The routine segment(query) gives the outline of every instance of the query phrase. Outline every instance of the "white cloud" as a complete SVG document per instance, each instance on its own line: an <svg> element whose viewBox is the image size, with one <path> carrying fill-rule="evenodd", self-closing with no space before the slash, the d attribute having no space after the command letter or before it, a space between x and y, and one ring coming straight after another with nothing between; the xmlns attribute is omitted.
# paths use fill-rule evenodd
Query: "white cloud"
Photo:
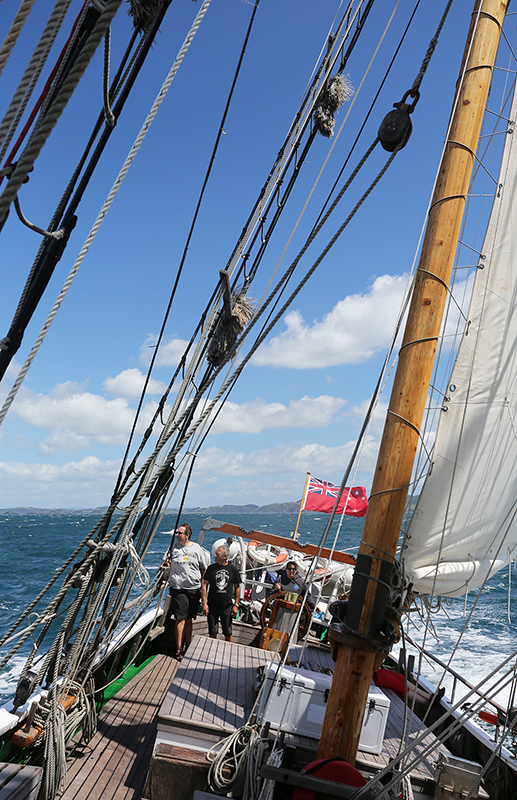
<svg viewBox="0 0 517 800"><path fill-rule="evenodd" d="M316 321L311 325L306 323L299 311L291 311L284 318L286 330L261 346L252 361L257 366L280 366L300 369L321 368L343 364L356 364L369 359L376 353L389 345L406 286L407 277L384 275L375 280L368 294L351 295L342 300L320 321Z"/></svg>
<svg viewBox="0 0 517 800"><path fill-rule="evenodd" d="M217 434L233 432L257 434L266 429L291 428L312 428L325 426L334 421L334 416L346 401L340 398L323 395L316 398L305 396L299 400L292 400L288 406L280 403L267 403L263 400L259 399L249 403L238 404L227 401L217 419L211 432Z"/></svg>
<svg viewBox="0 0 517 800"><path fill-rule="evenodd" d="M92 447L96 443L111 445L124 445L134 420L134 411L122 397L108 400L100 396L85 391L75 383L69 382L57 385L49 395L36 393L26 388L19 396L12 410L22 421L37 428L51 431L50 435L39 444L43 453L54 453L58 450L73 451ZM138 427L140 432L146 428L156 406L156 403L147 403L142 410Z"/></svg>
<svg viewBox="0 0 517 800"><path fill-rule="evenodd" d="M173 338L168 341L162 341L155 364L157 366L174 367L178 365L189 342L178 338ZM157 337L155 334L148 334L144 343L140 349L140 362L145 365L148 365L152 356L153 350L156 345Z"/></svg>
<svg viewBox="0 0 517 800"><path fill-rule="evenodd" d="M388 404L387 400L380 399L373 411L368 429L368 435L376 437L378 440L382 435L386 419ZM354 407L352 411L353 414L361 425L365 419L371 400L367 399L359 405Z"/></svg>
<svg viewBox="0 0 517 800"><path fill-rule="evenodd" d="M240 478L279 475L305 475L307 471L323 479L339 482L340 477L347 465L355 443L350 442L339 446L331 447L314 443L302 443L280 444L271 449L259 450L248 453L218 448L206 448L197 457L195 473L197 479L206 473L224 478L231 477ZM365 459L369 460L376 447L369 440L365 446Z"/></svg>
<svg viewBox="0 0 517 800"><path fill-rule="evenodd" d="M120 397L140 397L145 381L145 375L137 368L128 368L114 377L107 377L103 385L106 390L111 394ZM165 383L151 378L148 385L147 390L147 394L163 394L167 388Z"/></svg>
<svg viewBox="0 0 517 800"><path fill-rule="evenodd" d="M40 507L88 507L107 503L121 464L117 461L101 461L96 457L90 456L77 461L73 461L63 465L57 465L45 463L0 462L0 503L5 506L34 504ZM13 502L15 496L17 501Z"/></svg>

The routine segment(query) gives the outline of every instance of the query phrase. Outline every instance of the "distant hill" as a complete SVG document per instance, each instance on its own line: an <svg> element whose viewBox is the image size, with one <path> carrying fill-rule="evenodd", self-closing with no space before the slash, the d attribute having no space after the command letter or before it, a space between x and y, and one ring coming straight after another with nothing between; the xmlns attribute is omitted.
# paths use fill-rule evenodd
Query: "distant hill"
<svg viewBox="0 0 517 800"><path fill-rule="evenodd" d="M188 508L184 509L185 513L200 513L214 516L218 515L231 514L269 513L273 514L284 513L297 513L300 507L301 500L292 502L271 504L263 506L258 506L253 504L243 505L232 505L214 506L203 508ZM171 510L165 513L173 513Z"/></svg>
<svg viewBox="0 0 517 800"><path fill-rule="evenodd" d="M215 517L230 514L238 514L269 513L273 514L284 513L294 513L298 512L301 500L293 502L277 503L261 506L253 504L241 505L230 505L190 508L183 509L185 513L197 513ZM54 516L67 515L95 515L100 516L106 511L108 507L100 507L92 509L73 509L61 508L53 509L30 507L0 508L0 515L29 515L33 514ZM164 514L169 515L177 514L177 509L168 509Z"/></svg>
<svg viewBox="0 0 517 800"><path fill-rule="evenodd" d="M17 507L13 508L0 509L0 515L29 515L33 514L54 516L65 515L102 515L107 509L107 507L102 507L86 509L81 509L59 508L54 509L31 507Z"/></svg>

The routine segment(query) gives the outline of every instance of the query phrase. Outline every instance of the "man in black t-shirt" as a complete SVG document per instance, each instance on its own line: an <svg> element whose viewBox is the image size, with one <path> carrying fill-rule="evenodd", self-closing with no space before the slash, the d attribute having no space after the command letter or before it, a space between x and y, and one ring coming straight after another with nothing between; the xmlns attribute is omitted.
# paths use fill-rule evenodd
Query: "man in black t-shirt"
<svg viewBox="0 0 517 800"><path fill-rule="evenodd" d="M223 634L226 641L232 641L232 619L236 616L240 598L240 574L236 567L228 563L229 547L224 543L216 549L215 556L215 563L210 565L204 573L201 589L202 611L208 617L209 634L210 638L216 638L218 633L218 623L220 618Z"/></svg>

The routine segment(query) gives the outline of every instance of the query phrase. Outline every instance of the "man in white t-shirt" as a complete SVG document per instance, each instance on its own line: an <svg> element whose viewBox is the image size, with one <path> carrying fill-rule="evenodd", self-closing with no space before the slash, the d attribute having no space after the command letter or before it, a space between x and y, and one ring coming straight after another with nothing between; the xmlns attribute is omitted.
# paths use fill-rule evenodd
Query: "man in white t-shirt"
<svg viewBox="0 0 517 800"><path fill-rule="evenodd" d="M207 564L206 554L198 544L191 541L192 529L188 523L184 523L177 529L173 548L165 555L170 562L169 590L171 597L171 613L174 617L174 631L176 651L174 656L178 661L182 661L184 652L190 645L192 638L192 621L196 618L200 600L201 583Z"/></svg>

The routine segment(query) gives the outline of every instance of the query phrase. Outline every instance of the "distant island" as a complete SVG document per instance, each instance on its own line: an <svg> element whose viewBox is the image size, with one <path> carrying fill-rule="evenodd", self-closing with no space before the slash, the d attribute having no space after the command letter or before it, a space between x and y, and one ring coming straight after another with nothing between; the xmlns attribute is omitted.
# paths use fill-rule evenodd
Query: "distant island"
<svg viewBox="0 0 517 800"><path fill-rule="evenodd" d="M295 513L299 511L301 500L292 502L278 503L260 506L254 504L240 505L229 505L189 508L182 509L184 514L194 513L209 516L223 516L227 514L248 514L263 513L268 514ZM100 516L106 511L108 507L101 507L86 509L77 509L57 508L53 509L30 507L16 507L0 509L0 515L18 515L23 516L33 514L54 516L67 515L95 515ZM177 509L166 509L165 515L172 515L177 513Z"/></svg>

